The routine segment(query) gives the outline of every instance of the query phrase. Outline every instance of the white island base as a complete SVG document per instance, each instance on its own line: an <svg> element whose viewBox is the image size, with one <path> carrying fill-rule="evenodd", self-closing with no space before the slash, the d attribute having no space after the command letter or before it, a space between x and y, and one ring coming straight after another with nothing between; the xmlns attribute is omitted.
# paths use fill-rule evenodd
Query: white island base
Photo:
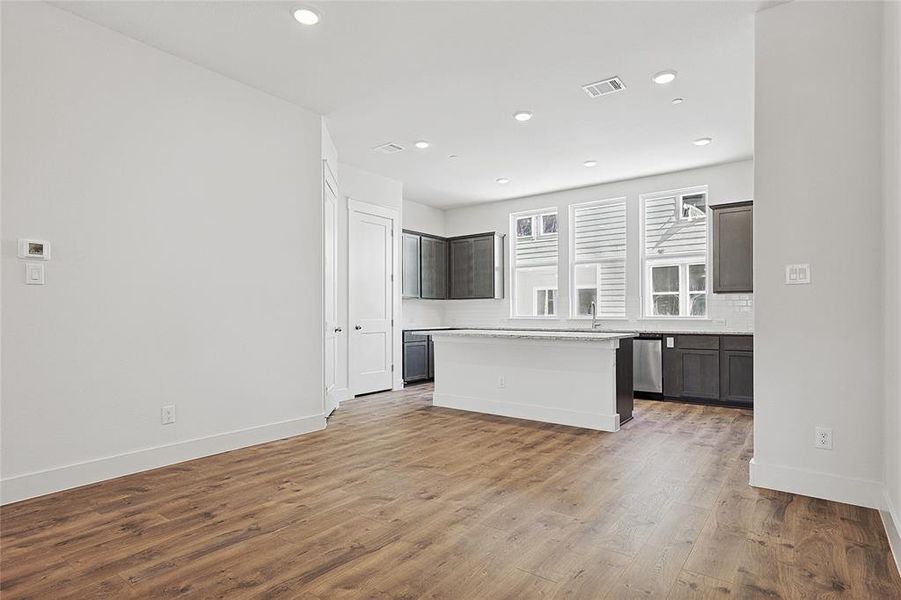
<svg viewBox="0 0 901 600"><path fill-rule="evenodd" d="M435 382L433 405L457 409L613 432L620 429L620 418L616 406L616 352L620 340L634 335L586 332L549 332L494 330L451 330L431 332L435 353Z"/></svg>

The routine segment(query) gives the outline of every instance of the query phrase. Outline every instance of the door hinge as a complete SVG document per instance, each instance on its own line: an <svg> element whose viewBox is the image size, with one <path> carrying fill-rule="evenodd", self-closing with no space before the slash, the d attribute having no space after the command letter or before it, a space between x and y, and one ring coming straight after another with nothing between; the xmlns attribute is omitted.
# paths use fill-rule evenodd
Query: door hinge
<svg viewBox="0 0 901 600"><path fill-rule="evenodd" d="M394 366L392 363L391 368L391 372L394 372Z"/></svg>

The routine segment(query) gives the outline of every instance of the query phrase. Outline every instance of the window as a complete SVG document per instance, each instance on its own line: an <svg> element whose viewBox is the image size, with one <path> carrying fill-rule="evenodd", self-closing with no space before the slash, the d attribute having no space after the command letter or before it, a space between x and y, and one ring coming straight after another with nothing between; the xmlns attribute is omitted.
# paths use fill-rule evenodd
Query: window
<svg viewBox="0 0 901 600"><path fill-rule="evenodd" d="M534 313L538 316L556 316L555 306L556 300L556 288L548 288L536 287L534 290Z"/></svg>
<svg viewBox="0 0 901 600"><path fill-rule="evenodd" d="M524 217L516 219L516 238L532 238L532 231L533 217Z"/></svg>
<svg viewBox="0 0 901 600"><path fill-rule="evenodd" d="M702 317L706 316L706 264L692 264L656 265L652 263L650 273L651 316L683 316Z"/></svg>
<svg viewBox="0 0 901 600"><path fill-rule="evenodd" d="M625 198L620 198L570 206L572 278L572 313L575 318L591 316L591 305L595 305L596 313L599 318L624 318L626 311L626 243L627 239L626 202Z"/></svg>
<svg viewBox="0 0 901 600"><path fill-rule="evenodd" d="M684 194L679 196L679 216L680 220L692 220L698 218L706 218L706 193L698 193L696 194Z"/></svg>
<svg viewBox="0 0 901 600"><path fill-rule="evenodd" d="M707 219L706 188L700 187L678 193L672 192L642 196L642 253L643 285L643 315L651 317L702 318L707 316L707 242L708 234Z"/></svg>
<svg viewBox="0 0 901 600"><path fill-rule="evenodd" d="M706 316L706 301L707 297L706 292L706 264L695 264L693 265L688 265L688 282L689 304L689 314L692 316Z"/></svg>
<svg viewBox="0 0 901 600"><path fill-rule="evenodd" d="M557 216L555 212L551 214L547 214L541 215L542 228L541 231L542 235L549 235L557 233Z"/></svg>
<svg viewBox="0 0 901 600"><path fill-rule="evenodd" d="M658 315L678 316L680 312L680 267L676 265L651 267L652 315Z"/></svg>
<svg viewBox="0 0 901 600"><path fill-rule="evenodd" d="M578 286L576 289L576 315L589 315L591 312L591 306L594 302L596 306L597 296L597 289L595 286L589 287L584 287Z"/></svg>
<svg viewBox="0 0 901 600"><path fill-rule="evenodd" d="M557 219L556 209L544 209L511 215L512 244L511 279L512 286L511 317L523 317L549 318L557 316L557 274L558 252Z"/></svg>

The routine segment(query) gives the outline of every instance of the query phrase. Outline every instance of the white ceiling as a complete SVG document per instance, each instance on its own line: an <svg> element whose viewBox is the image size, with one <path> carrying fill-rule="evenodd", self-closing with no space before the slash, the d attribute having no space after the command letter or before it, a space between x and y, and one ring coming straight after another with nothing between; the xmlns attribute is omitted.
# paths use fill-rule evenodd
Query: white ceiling
<svg viewBox="0 0 901 600"><path fill-rule="evenodd" d="M188 60L325 115L342 162L403 181L406 198L441 207L496 200L748 158L753 152L753 60L754 14L761 2L458 2L89 2L57 3L59 7ZM579 86L614 75L622 77L626 91L591 100ZM305 28L294 21L290 12L299 5L313 6L323 15L320 25ZM663 87L650 81L653 73L670 68L679 71L676 81ZM403 153L382 156L371 149L388 141L408 147ZM522 124L511 118L516 110L532 110L534 119ZM695 147L691 141L706 135L715 141L706 147ZM412 148L418 138L432 142L427 151ZM598 160L598 167L584 168L583 161ZM504 187L494 181L501 176L512 180ZM686 98L681 106L669 103L676 96Z"/></svg>

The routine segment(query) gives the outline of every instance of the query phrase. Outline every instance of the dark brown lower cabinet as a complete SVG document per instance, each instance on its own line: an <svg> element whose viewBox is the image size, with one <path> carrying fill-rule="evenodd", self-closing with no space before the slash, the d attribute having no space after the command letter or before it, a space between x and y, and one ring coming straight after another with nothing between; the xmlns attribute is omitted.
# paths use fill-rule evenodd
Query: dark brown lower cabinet
<svg viewBox="0 0 901 600"><path fill-rule="evenodd" d="M721 399L726 402L738 404L746 404L751 405L753 401L753 352L741 351L723 350L722 355L721 373L720 378L722 390Z"/></svg>
<svg viewBox="0 0 901 600"><path fill-rule="evenodd" d="M713 404L724 404L751 407L753 403L753 336L681 335L664 335L662 356L663 366L663 399L692 401Z"/></svg>
<svg viewBox="0 0 901 600"><path fill-rule="evenodd" d="M403 331L403 378L405 383L417 383L434 379L434 347L431 336L413 331Z"/></svg>
<svg viewBox="0 0 901 600"><path fill-rule="evenodd" d="M682 395L691 398L717 400L720 396L720 371L719 366L720 352L716 350L698 350L690 349L681 351L682 389Z"/></svg>

